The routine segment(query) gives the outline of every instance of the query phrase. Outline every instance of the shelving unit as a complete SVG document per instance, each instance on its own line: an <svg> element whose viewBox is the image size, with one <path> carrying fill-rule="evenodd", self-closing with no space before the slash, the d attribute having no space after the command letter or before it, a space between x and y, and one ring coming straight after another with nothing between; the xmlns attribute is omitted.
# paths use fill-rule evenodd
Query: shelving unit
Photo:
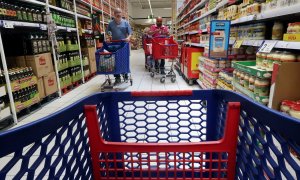
<svg viewBox="0 0 300 180"><path fill-rule="evenodd" d="M252 3L248 1L237 1L233 3L227 0L223 0L216 4L212 1L208 0L191 1L185 1L185 3L179 11L177 15L177 39L186 41L188 45L202 49L206 49L207 54L203 54L203 56L208 56L208 50L207 38L210 27L210 21L215 19L224 20L226 19L231 21L231 27L237 27L231 29L230 35L232 36L229 43L230 46L228 59L222 61L255 60L255 52L266 43L275 44L273 49L283 53L283 51L291 53L295 58L300 56L300 42L283 41L283 39L277 40L272 40L272 30L274 23L280 21L283 25L283 33L287 32L287 23L300 22L299 16L300 12L300 2L292 1L283 5L273 4L269 2L264 3L264 7L258 5L257 11ZM209 81L207 77L199 78L197 81L201 88L206 89L210 88L211 83L216 81ZM233 45L237 42L242 44L240 50L244 51L244 54L239 54L238 50L233 52ZM237 87L236 90L247 95L251 94L243 90L248 88L240 88L244 85L237 86L238 83L233 84ZM263 26L264 30L259 36L254 32L259 25ZM205 71L206 67L202 67L198 66L199 71L205 75L210 74ZM224 89L230 89L220 81L217 85ZM258 97L252 98L266 105L266 103L262 102L262 97ZM226 67L223 71L227 71L228 64L222 63L218 65ZM298 38L298 34L289 38L294 40ZM213 71L209 76L216 76ZM228 9L231 5L233 9ZM271 95L269 101L272 102ZM256 2L257 5L262 2ZM235 9L237 14L233 13ZM246 53L246 49L250 51ZM215 60L216 62L222 60Z"/></svg>
<svg viewBox="0 0 300 180"><path fill-rule="evenodd" d="M71 33L75 34L79 48L78 50L80 59L80 63L81 75L81 82L85 83L84 68L86 64L86 60L83 64L83 56L80 42L81 34L93 36L93 32L92 28L85 28L79 29L79 21L89 21L92 25L92 20L93 20L91 15L95 12L100 14L101 18L100 22L103 35L105 35L104 31L108 23L112 17L112 11L110 8L109 13L105 12L103 7L105 3L109 7L120 8L124 9L123 16L128 19L128 0L107 0L109 1L99 0L96 3L96 0L73 0L72 11L59 7L49 4L49 1L42 2L37 0L20 0L20 2L26 5L33 7L37 7L44 10L51 15L53 12L62 13L71 18L75 20L75 26L69 27L59 25L55 27L55 31L53 36L49 36L49 40L52 45L51 53L53 54L53 61L54 71L56 75L56 79L58 88L58 92L61 97L62 93L62 90L60 86L59 71L58 65L59 59L59 52L55 48L58 33ZM33 32L42 32L47 33L47 30L49 30L49 24L44 23L28 22L24 22L13 20L4 20L0 19L0 53L3 67L0 71L4 73L7 90L7 94L9 99L11 115L14 123L17 124L19 120L18 119L17 112L15 107L14 98L11 89L11 82L9 78L6 56L3 45L2 36L2 31L14 31L21 28L32 29ZM82 15L77 9L79 6L84 9L81 9ZM0 121L7 117L2 117L0 113ZM106 15L108 19L104 20L104 15ZM85 7L87 11L84 11ZM82 13L87 12L89 13Z"/></svg>

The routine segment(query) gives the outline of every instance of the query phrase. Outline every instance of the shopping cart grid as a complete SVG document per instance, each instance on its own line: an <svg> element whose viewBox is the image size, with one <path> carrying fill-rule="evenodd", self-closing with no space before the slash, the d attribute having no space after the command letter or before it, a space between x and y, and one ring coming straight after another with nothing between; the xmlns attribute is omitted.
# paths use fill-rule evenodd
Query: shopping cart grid
<svg viewBox="0 0 300 180"><path fill-rule="evenodd" d="M200 143L217 140L224 136L225 128L226 111L228 111L228 102L241 102L239 134L230 138L238 137L235 173L235 179L300 179L300 162L297 158L300 153L299 121L275 111L269 109L254 102L250 99L233 92L217 90L208 91L194 91L189 95L181 95L176 92L171 97L169 93L157 92L155 96L138 96L128 92L110 93L100 93L85 98L47 117L20 127L0 133L0 179L56 179L60 178L67 179L97 179L93 174L93 162L97 163L99 175L107 179L130 179L150 178L155 179L193 179L201 179L201 177L213 177L223 179L228 178L228 172L233 169L227 165L230 159L230 154L222 147L215 147L209 151L206 146L194 147L192 142L185 142L177 143L176 134L165 133L164 127L170 127L170 130L178 128L172 124L173 113L169 117L171 126L167 126L163 116L162 125L145 130L145 135L132 138L134 136L124 134L123 125L129 127L135 122L136 130L128 128L127 132L134 132L144 125L147 129L147 124L140 123L143 116L139 117L142 113L141 106L151 112L153 104L158 104L155 110L163 106L163 102L168 102L169 111L177 110L176 105L169 105L179 101L192 102L196 100L202 103L200 108L195 108L207 117L201 118L207 122L201 126L206 129L205 136ZM100 117L96 119L95 127L101 128L101 134L107 146L102 148L95 161L92 157L93 152L90 146L91 140L88 136L88 132L84 108L86 104L97 105L95 113ZM146 139L153 136L147 133L155 129L158 133L170 135L167 139L163 136L160 143L154 143L154 139ZM127 117L131 107L126 109L125 105L134 105L136 122L123 120L119 117ZM185 136L182 141L193 141ZM182 146L174 146L178 144L187 143ZM146 148L141 148L140 145L146 145ZM168 146L162 147L163 142ZM157 124L150 121L148 124ZM196 124L200 121L192 121ZM165 142L170 138L171 142ZM161 114L165 113L162 108ZM190 129L195 128L190 125Z"/></svg>

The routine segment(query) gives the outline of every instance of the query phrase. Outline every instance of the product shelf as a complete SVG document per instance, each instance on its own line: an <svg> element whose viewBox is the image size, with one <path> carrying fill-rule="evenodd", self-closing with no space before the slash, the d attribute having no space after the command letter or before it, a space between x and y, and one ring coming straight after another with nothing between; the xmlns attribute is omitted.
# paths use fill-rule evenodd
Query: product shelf
<svg viewBox="0 0 300 180"><path fill-rule="evenodd" d="M38 5L45 6L46 4L47 3L35 0L19 0L22 2L29 3L34 5Z"/></svg>
<svg viewBox="0 0 300 180"><path fill-rule="evenodd" d="M70 11L62 8L51 5L49 5L49 8L54 9L58 11L72 15L75 15L75 12Z"/></svg>
<svg viewBox="0 0 300 180"><path fill-rule="evenodd" d="M6 20L0 20L0 27L11 29L13 29L15 27L26 27L39 28L43 29L41 28L47 25L45 24L36 23L28 22L14 21Z"/></svg>
<svg viewBox="0 0 300 180"><path fill-rule="evenodd" d="M193 0L190 0L182 9L178 14L177 16L178 18L189 5L192 1Z"/></svg>
<svg viewBox="0 0 300 180"><path fill-rule="evenodd" d="M185 19L188 15L192 13L196 10L204 6L205 4L208 0L204 0L199 3L191 10L185 15L183 15L185 16L181 18L178 22L180 22Z"/></svg>
<svg viewBox="0 0 300 180"><path fill-rule="evenodd" d="M78 30L75 28L67 27L61 26L57 26L58 31L59 30L63 30L69 32L75 32Z"/></svg>
<svg viewBox="0 0 300 180"><path fill-rule="evenodd" d="M198 34L199 34L199 31L191 31L190 30L189 35Z"/></svg>
<svg viewBox="0 0 300 180"><path fill-rule="evenodd" d="M92 34L94 32L92 30L86 29L82 29L82 33L88 34Z"/></svg>
<svg viewBox="0 0 300 180"><path fill-rule="evenodd" d="M192 46L199 47L208 47L209 45L208 44L196 43L188 43Z"/></svg>
<svg viewBox="0 0 300 180"><path fill-rule="evenodd" d="M93 5L92 8L94 10L98 12L102 12L102 10L97 7Z"/></svg>
<svg viewBox="0 0 300 180"><path fill-rule="evenodd" d="M78 14L77 13L77 17L80 18L90 20L92 20L92 18L84 15Z"/></svg>
<svg viewBox="0 0 300 180"><path fill-rule="evenodd" d="M300 5L299 3L294 5L283 7L278 8L270 10L269 10L265 12L258 14L256 19L258 20L262 20L276 17L288 15L300 13Z"/></svg>
<svg viewBox="0 0 300 180"><path fill-rule="evenodd" d="M77 0L75 1L83 4L89 7L91 7L91 4L83 0Z"/></svg>

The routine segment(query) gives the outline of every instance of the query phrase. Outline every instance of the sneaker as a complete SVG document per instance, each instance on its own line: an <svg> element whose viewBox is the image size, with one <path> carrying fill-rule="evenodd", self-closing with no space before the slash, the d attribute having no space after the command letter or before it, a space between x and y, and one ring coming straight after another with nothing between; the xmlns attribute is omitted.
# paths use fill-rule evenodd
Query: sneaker
<svg viewBox="0 0 300 180"><path fill-rule="evenodd" d="M161 71L162 76L163 75L166 75L165 71Z"/></svg>
<svg viewBox="0 0 300 180"><path fill-rule="evenodd" d="M121 83L121 79L120 78L116 78L114 83L114 87L115 86Z"/></svg>

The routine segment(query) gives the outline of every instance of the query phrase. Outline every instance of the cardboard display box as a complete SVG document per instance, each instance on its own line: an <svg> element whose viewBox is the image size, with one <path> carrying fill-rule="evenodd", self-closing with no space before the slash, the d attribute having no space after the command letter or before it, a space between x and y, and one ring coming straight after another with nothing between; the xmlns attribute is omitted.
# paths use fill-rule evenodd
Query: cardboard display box
<svg viewBox="0 0 300 180"><path fill-rule="evenodd" d="M38 81L37 86L38 84L38 88L39 94L40 99L43 99L46 95L45 96L45 91L44 87L43 78L39 78Z"/></svg>
<svg viewBox="0 0 300 180"><path fill-rule="evenodd" d="M50 95L58 91L56 76L55 72L49 72L51 73L47 73L49 74L43 77L43 81L45 93L46 96Z"/></svg>
<svg viewBox="0 0 300 180"><path fill-rule="evenodd" d="M294 63L282 63L281 65L275 64L272 76L272 80L271 84L270 95L269 103L268 107L276 110L280 110L280 106L282 101L285 100L300 100L300 92L299 88L300 80L300 65L299 61Z"/></svg>
<svg viewBox="0 0 300 180"><path fill-rule="evenodd" d="M35 75L38 77L46 76L46 75L52 71L53 71L53 68L51 54L49 53L44 53L42 54L34 55L30 56L26 56L26 64L28 67L32 67L33 70Z"/></svg>
<svg viewBox="0 0 300 180"><path fill-rule="evenodd" d="M92 47L88 48L82 48L82 53L84 54L88 57L90 66L90 73L95 73L97 69L96 66L96 59L95 54L96 50L95 47Z"/></svg>

